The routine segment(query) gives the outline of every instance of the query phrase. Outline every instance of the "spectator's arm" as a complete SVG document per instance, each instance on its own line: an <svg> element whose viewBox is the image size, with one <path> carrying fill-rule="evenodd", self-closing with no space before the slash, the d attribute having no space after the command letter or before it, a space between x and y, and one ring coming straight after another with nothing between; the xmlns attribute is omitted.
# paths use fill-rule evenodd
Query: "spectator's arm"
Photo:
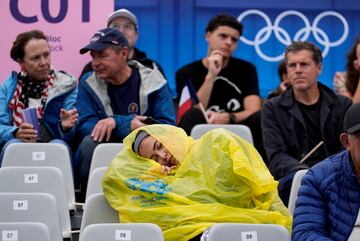
<svg viewBox="0 0 360 241"><path fill-rule="evenodd" d="M8 100L7 98L9 94L8 92L10 88L8 85L9 85L10 81L6 80L4 80L0 86L0 143L1 145L5 143L7 141L13 138L14 138L13 133L17 128L12 122L12 119L8 105ZM8 78L12 78L12 79L16 78L16 74L15 72Z"/></svg>
<svg viewBox="0 0 360 241"><path fill-rule="evenodd" d="M236 117L236 122L240 122L246 119L251 115L256 112L260 110L261 104L261 100L259 96L257 95L249 95L244 98L244 109L243 111L234 113Z"/></svg>
<svg viewBox="0 0 360 241"><path fill-rule="evenodd" d="M281 128L286 128L281 126L276 117L276 112L272 109L275 108L270 101L265 102L262 110L262 129L264 146L269 160L269 168L272 174L277 179L278 179L293 171L298 171L296 170L307 168L306 164L300 165L299 160L289 155L288 152L286 142L282 134Z"/></svg>
<svg viewBox="0 0 360 241"><path fill-rule="evenodd" d="M136 116L124 115L114 115L113 118L115 119L116 125L115 129L114 129L112 134L116 136L116 137L123 138L127 136L132 130L131 129L131 122L134 118Z"/></svg>
<svg viewBox="0 0 360 241"><path fill-rule="evenodd" d="M63 103L63 108L68 111L76 109L76 101L78 93L78 89L76 86L71 92L64 100ZM61 117L60 120L58 122L58 131L60 134L60 138L68 142L69 141L74 137L76 129L76 126L77 122L71 129L64 131L64 130L61 125Z"/></svg>
<svg viewBox="0 0 360 241"><path fill-rule="evenodd" d="M93 129L97 122L101 119L106 118L106 117L99 116L99 112L96 103L94 103L94 99L91 95L86 89L85 85L84 85L81 81L78 90L78 92L76 104L76 108L78 111L79 116L78 119L78 123L76 127L76 131L80 138L81 139L88 135L90 135Z"/></svg>
<svg viewBox="0 0 360 241"><path fill-rule="evenodd" d="M207 109L210 98L214 84L215 79L218 75L220 72L223 66L223 57L224 53L219 50L215 50L210 53L210 55L205 58L204 61L207 62L207 67L208 71L202 84L198 90L197 89L197 94L200 101L203 105L205 109Z"/></svg>
<svg viewBox="0 0 360 241"><path fill-rule="evenodd" d="M168 85L164 85L164 86L149 96L149 105L153 105L148 107L148 111L146 111L145 115L153 117L156 120L163 124L166 124L175 125L175 112L173 104L172 96L169 88Z"/></svg>
<svg viewBox="0 0 360 241"><path fill-rule="evenodd" d="M246 84L246 89L244 90L247 95L244 98L243 102L244 110L240 112L235 113L236 121L236 122L240 122L247 119L250 116L261 109L261 100L259 95L259 91L258 80L257 71L255 66L251 64L250 63L247 67L246 71L243 76L246 76L247 86Z"/></svg>

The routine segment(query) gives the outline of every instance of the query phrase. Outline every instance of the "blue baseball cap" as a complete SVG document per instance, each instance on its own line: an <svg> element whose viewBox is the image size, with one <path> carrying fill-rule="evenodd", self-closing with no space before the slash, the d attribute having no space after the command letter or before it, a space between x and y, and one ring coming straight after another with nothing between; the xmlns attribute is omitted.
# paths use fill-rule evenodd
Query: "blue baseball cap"
<svg viewBox="0 0 360 241"><path fill-rule="evenodd" d="M90 43L81 49L80 50L80 54L84 54L89 51L92 50L97 51L101 51L105 49L110 46L114 46L129 47L129 44L127 39L118 29L114 28L106 28L100 30L96 32L92 38L91 37Z"/></svg>

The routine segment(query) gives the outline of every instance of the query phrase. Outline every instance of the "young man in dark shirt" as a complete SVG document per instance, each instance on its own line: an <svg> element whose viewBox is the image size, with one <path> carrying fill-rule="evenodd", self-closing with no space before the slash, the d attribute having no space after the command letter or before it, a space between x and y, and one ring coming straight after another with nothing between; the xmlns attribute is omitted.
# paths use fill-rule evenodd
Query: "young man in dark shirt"
<svg viewBox="0 0 360 241"><path fill-rule="evenodd" d="M244 60L236 58L232 56L237 47L239 39L242 33L243 26L236 18L226 15L218 15L210 20L205 31L205 38L208 43L208 54L203 58L187 65L178 70L176 74L177 96L176 102L178 102L183 88L187 80L191 81L201 103L205 107L208 120L208 124L243 124L248 126L251 130L256 148L262 155L263 149L261 131L260 114L260 107L261 101L259 96L258 79L256 69L254 65ZM192 129L196 124L207 123L201 111L197 108L193 108L185 113L179 124L189 135Z"/></svg>

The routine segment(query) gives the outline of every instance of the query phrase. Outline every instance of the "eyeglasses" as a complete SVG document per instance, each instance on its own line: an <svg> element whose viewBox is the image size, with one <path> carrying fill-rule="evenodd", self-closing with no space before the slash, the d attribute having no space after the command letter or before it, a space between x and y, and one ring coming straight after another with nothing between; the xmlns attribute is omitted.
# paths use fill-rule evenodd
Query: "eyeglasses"
<svg viewBox="0 0 360 241"><path fill-rule="evenodd" d="M110 25L110 27L115 28L116 28L120 31L125 31L129 32L137 30L136 29L136 28L133 24L129 23L127 24L121 24L123 25L118 24Z"/></svg>

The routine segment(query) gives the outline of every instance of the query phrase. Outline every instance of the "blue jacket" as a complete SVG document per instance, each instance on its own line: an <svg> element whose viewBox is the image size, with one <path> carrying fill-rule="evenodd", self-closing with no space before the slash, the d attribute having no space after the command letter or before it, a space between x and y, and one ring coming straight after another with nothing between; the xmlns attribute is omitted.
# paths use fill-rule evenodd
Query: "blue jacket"
<svg viewBox="0 0 360 241"><path fill-rule="evenodd" d="M60 109L63 108L69 110L75 108L76 94L77 96L76 80L74 77L64 72L55 71L55 82L52 88L49 90L47 99L44 110L43 119L43 123L44 125L55 139L62 139L69 142L74 133L74 128L66 133L62 132L59 124L60 122ZM12 133L17 127L13 124L12 117L12 112L8 106L15 92L17 84L17 73L13 71L8 78L4 80L0 87L0 146L2 146L8 141L14 138Z"/></svg>
<svg viewBox="0 0 360 241"><path fill-rule="evenodd" d="M296 203L296 207L294 213L292 239L293 241L310 240L337 240L342 241L347 240L351 233L357 217L360 206L360 184L354 172L350 155L348 151L344 151L330 157L311 168L303 178Z"/></svg>
<svg viewBox="0 0 360 241"><path fill-rule="evenodd" d="M291 172L310 167L306 163L300 164L299 162L314 146L308 146L308 138L304 119L300 109L297 104L293 96L293 89L289 88L281 95L273 98L264 103L262 111L262 129L264 145L269 161L269 168L272 174L277 180L285 176ZM342 96L335 95L335 93L323 84L317 83L321 94L320 127L321 138L324 142L324 145L326 157L334 154L344 149L343 148L339 138L343 125L343 118L347 109L351 106L352 102L349 98Z"/></svg>
<svg viewBox="0 0 360 241"><path fill-rule="evenodd" d="M82 77L80 81L77 102L77 107L79 114L79 121L77 127L77 136L82 140L85 136L90 135L97 122L110 116L114 117L116 124L116 128L112 131L112 136L122 139L131 132L131 120L135 117L131 115L113 115L110 99L107 93L107 83L96 76L94 72L90 72ZM133 60L129 61L129 65L139 71L141 80L139 94L140 104L139 102L140 115L148 116L152 117L161 123L166 124L175 125L175 113L171 93L166 80L158 70L145 67L141 64Z"/></svg>

